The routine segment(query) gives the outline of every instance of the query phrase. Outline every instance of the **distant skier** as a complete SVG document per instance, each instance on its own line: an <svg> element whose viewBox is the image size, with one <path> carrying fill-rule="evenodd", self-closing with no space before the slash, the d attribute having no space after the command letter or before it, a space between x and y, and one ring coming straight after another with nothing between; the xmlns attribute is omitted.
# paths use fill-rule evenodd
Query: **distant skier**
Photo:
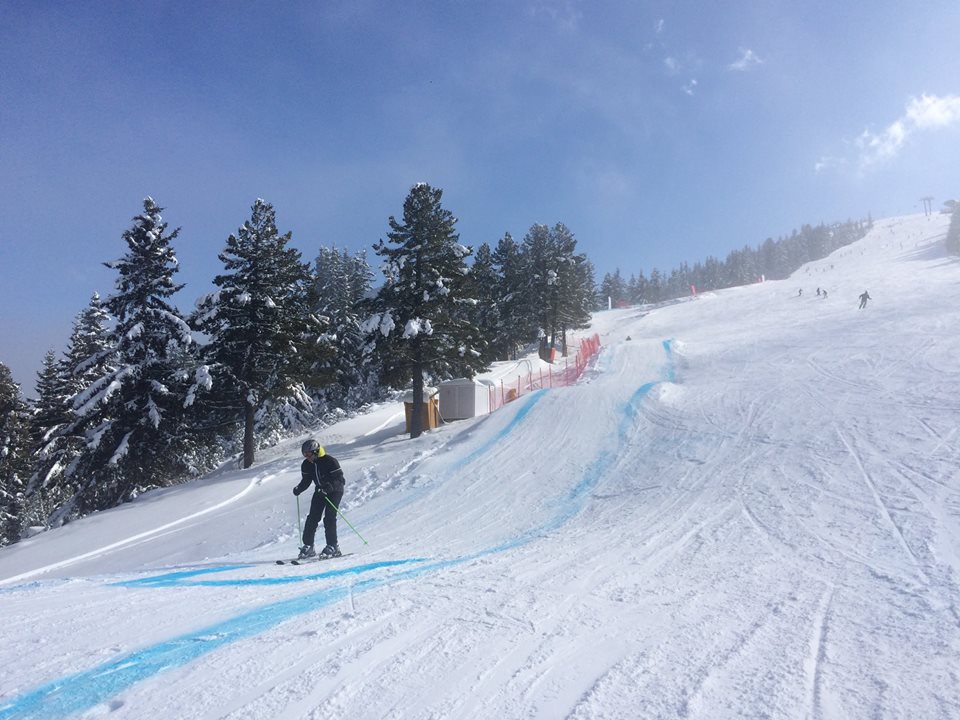
<svg viewBox="0 0 960 720"><path fill-rule="evenodd" d="M798 292L798 297L802 296L802 288L800 288Z"/></svg>
<svg viewBox="0 0 960 720"><path fill-rule="evenodd" d="M825 288L822 293L823 300L827 298L827 291Z"/></svg>
<svg viewBox="0 0 960 720"><path fill-rule="evenodd" d="M866 307L867 303L871 298L867 290L859 296L860 304L858 309L863 309Z"/></svg>
<svg viewBox="0 0 960 720"><path fill-rule="evenodd" d="M345 482L343 473L339 463L333 456L327 454L315 439L310 439L302 444L302 453L305 459L301 465L301 481L293 490L294 495L298 496L313 484L315 488L309 512L304 525L299 559L315 556L314 543L315 533L322 517L324 528L326 545L319 555L323 559L341 556L337 535L337 511L344 492Z"/></svg>
<svg viewBox="0 0 960 720"><path fill-rule="evenodd" d="M821 296L821 290L818 286L816 293L817 291L817 296Z"/></svg>

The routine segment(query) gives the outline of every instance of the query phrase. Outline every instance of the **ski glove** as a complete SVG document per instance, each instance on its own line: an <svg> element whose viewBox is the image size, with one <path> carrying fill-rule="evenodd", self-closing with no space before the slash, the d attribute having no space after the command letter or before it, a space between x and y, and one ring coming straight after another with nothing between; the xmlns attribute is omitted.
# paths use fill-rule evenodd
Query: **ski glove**
<svg viewBox="0 0 960 720"><path fill-rule="evenodd" d="M296 485L293 489L293 493L295 496L299 496L300 493L297 486Z"/></svg>

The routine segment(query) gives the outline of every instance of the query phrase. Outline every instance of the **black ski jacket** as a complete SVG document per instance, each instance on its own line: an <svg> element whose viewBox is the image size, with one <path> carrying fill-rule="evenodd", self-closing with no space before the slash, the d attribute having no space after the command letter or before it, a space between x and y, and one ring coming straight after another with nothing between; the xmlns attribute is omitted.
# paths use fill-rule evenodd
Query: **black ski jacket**
<svg viewBox="0 0 960 720"><path fill-rule="evenodd" d="M312 462L305 458L301 466L302 480L295 489L297 495L305 491L311 483L315 484L315 489L325 494L329 494L335 491L343 492L345 485L344 475L338 461L330 455L325 455Z"/></svg>

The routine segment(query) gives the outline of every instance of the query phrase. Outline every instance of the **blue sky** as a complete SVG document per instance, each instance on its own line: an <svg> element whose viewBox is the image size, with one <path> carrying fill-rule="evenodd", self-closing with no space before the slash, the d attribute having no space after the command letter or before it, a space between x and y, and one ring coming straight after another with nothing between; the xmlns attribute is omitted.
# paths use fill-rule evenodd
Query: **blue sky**
<svg viewBox="0 0 960 720"><path fill-rule="evenodd" d="M74 318L95 290L110 295L116 275L101 264L125 253L121 237L147 194L159 201L171 226L183 228L175 245L186 287L175 300L185 313L221 269L217 256L259 196L275 204L279 227L310 260L321 245L370 250L416 181L440 186L466 245L494 244L507 231L520 240L533 223L566 223L598 272L665 270L787 234L804 223L921 212L920 197L960 198L960 6L955 1L843 3L829 2L459 2L70 2L0 0L0 354L29 396L45 350L63 350Z"/></svg>

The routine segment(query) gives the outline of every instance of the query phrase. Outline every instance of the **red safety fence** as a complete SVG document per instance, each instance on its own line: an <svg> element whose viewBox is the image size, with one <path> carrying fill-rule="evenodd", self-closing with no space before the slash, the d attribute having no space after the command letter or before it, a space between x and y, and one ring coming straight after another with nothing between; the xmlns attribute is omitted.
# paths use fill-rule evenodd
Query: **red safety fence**
<svg viewBox="0 0 960 720"><path fill-rule="evenodd" d="M580 377L592 358L600 349L600 337L596 334L591 337L582 339L579 348L573 357L561 357L545 369L541 367L538 372L528 371L526 375L518 374L515 379L501 379L498 385L490 388L489 408L491 412L524 395L543 388L553 388L573 385Z"/></svg>

